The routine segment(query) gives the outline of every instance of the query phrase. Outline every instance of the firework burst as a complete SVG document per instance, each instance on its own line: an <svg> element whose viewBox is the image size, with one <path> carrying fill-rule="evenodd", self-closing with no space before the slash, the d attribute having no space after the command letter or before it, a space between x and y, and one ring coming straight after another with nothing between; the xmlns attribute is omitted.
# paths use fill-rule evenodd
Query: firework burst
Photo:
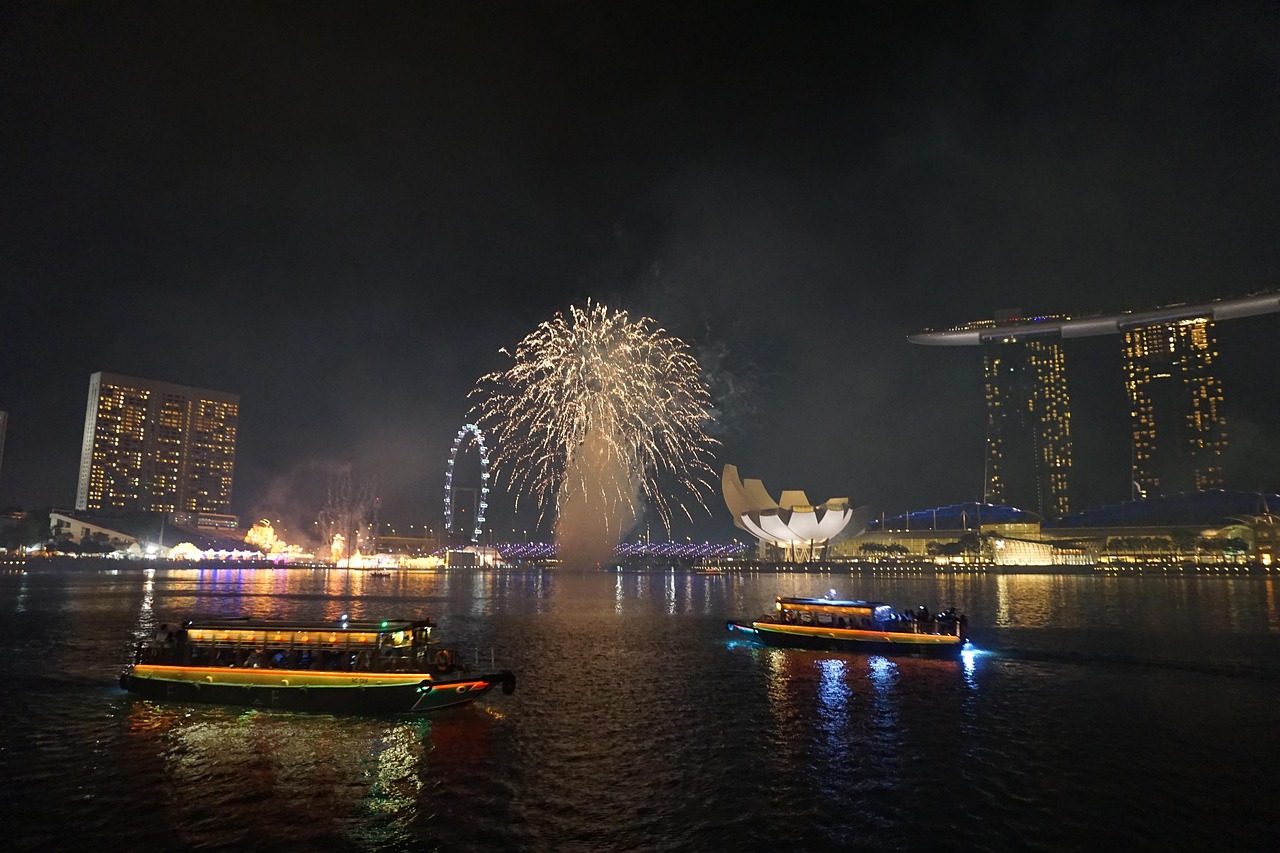
<svg viewBox="0 0 1280 853"><path fill-rule="evenodd" d="M687 492L705 509L704 493L710 490L712 451L717 442L706 434L703 426L710 421L710 399L696 360L682 341L670 336L648 317L632 321L626 313L588 302L585 308L574 307L542 324L515 347L510 368L481 377L474 391L478 421L494 439L497 473L510 481L518 503L522 494L534 497L543 516L554 512L557 538L563 551L567 540L579 538L583 526L596 528L610 549L638 519L640 496L655 509L669 533L673 511L691 517L680 496ZM678 483L675 496L665 489Z"/></svg>

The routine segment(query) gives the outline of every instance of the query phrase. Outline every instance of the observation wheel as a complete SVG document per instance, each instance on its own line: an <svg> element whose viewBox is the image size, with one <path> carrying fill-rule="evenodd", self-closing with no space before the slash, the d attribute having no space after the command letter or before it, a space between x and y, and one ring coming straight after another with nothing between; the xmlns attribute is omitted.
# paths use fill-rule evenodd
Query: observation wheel
<svg viewBox="0 0 1280 853"><path fill-rule="evenodd" d="M463 446L463 442L470 436L478 448L480 460L480 489L474 528L470 540L473 544L478 543L482 535L487 505L490 460L483 433L476 424L467 423L459 430L455 437L447 464L444 501L446 531L452 531L456 500L454 482L454 470L458 452Z"/></svg>

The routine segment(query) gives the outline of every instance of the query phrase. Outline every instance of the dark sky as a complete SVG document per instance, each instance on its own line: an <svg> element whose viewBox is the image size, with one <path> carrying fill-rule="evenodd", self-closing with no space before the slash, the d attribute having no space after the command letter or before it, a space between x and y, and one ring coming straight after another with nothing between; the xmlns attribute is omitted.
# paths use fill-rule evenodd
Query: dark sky
<svg viewBox="0 0 1280 853"><path fill-rule="evenodd" d="M0 504L72 503L89 374L100 369L240 393L242 410L233 510L312 517L330 470L346 463L378 485L385 521L439 525L446 456L476 377L505 364L498 353L558 311L592 298L655 318L702 356L723 409L721 458L769 485L900 511L979 497L983 456L979 351L909 346L905 335L1013 308L1082 314L1273 290L1280 256L1280 25L1275 4L888 3L884 4L607 3L79 3L14 1L0 8L0 408L11 412ZM1235 486L1280 489L1280 385L1273 354L1280 317L1220 325ZM1126 497L1128 450L1115 337L1071 345L1080 490L1093 503ZM676 535L733 535L717 492L709 516ZM492 525L520 527L498 492Z"/></svg>

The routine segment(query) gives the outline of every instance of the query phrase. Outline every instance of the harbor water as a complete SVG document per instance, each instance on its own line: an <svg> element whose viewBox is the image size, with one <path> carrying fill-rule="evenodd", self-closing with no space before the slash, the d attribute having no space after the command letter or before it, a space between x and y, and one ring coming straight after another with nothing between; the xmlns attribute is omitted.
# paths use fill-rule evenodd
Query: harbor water
<svg viewBox="0 0 1280 853"><path fill-rule="evenodd" d="M497 570L404 571L386 579L334 568L149 568L140 562L39 560L1 570L0 781L7 849L583 851L944 850L1280 850L1280 777L1274 765L1280 734L1280 579L894 573ZM519 674L518 690L428 718L335 716L144 701L121 691L116 680L137 641L191 614L337 620L344 612L353 618L434 617L438 636L488 668L490 660ZM725 619L769 612L776 596L821 596L834 588L837 595L964 611L978 652L956 661L765 649L728 634Z"/></svg>

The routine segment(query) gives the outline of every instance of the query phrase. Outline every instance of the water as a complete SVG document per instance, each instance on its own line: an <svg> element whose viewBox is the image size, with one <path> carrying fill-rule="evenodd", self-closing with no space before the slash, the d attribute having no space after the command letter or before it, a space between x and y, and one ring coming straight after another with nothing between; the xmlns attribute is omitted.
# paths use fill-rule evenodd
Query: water
<svg viewBox="0 0 1280 853"><path fill-rule="evenodd" d="M0 652L5 663L0 706L0 792L9 849L416 850L1140 850L1277 849L1275 745L1280 695L1280 620L1275 580L946 575L594 573L453 570L376 579L343 570L146 570L135 564L67 560L0 573ZM441 637L462 648L482 648L520 674L519 690L428 719L341 717L146 702L120 692L115 680L136 639L192 612L309 618L434 615ZM984 652L961 662L773 650L730 639L724 620L766 612L776 595L821 595L828 589L899 605L959 606Z"/></svg>

